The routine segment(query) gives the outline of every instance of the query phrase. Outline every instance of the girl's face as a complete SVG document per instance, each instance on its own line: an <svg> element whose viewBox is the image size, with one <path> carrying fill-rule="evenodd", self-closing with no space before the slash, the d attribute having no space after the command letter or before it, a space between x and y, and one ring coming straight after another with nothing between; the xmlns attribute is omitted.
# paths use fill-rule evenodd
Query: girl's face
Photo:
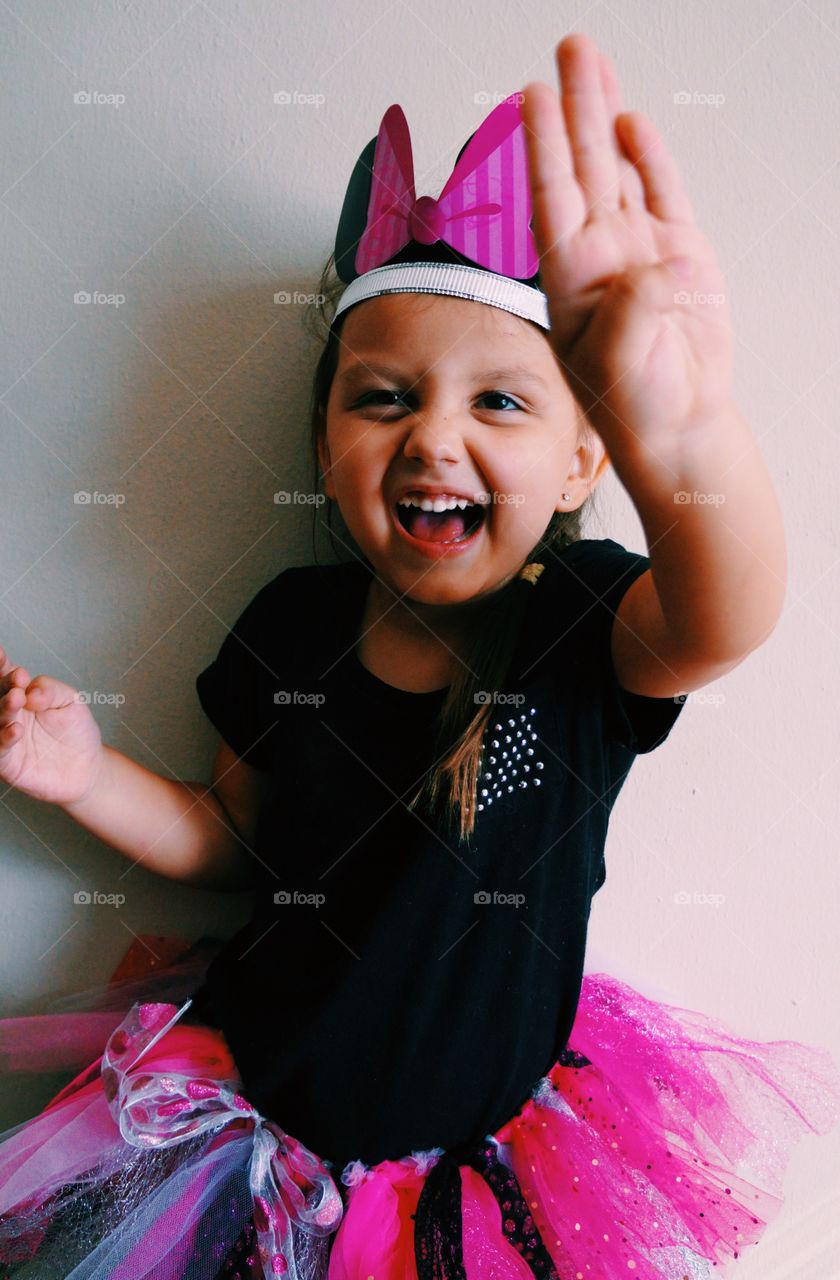
<svg viewBox="0 0 840 1280"><path fill-rule="evenodd" d="M597 438L590 443L579 431L579 412L545 336L532 324L491 305L440 295L394 294L375 297L353 307L343 321L338 364L329 397L318 451L328 496L336 500L348 529L380 578L399 594L429 605L462 604L501 587L517 573L544 532L554 511L577 508L600 477L606 458ZM421 502L425 488L479 501L445 514L425 513L398 503L407 494Z"/></svg>

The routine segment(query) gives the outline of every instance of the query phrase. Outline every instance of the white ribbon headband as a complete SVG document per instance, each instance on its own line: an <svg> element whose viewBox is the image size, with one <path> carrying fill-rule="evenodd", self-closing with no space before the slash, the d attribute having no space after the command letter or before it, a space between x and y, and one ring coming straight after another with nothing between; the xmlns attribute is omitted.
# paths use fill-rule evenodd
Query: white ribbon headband
<svg viewBox="0 0 840 1280"><path fill-rule="evenodd" d="M357 277L348 285L337 306L333 322L348 308L358 302L383 294L408 292L439 294L458 297L495 306L532 321L546 330L550 329L547 296L537 288L484 269L465 265L429 262L388 265L373 269Z"/></svg>

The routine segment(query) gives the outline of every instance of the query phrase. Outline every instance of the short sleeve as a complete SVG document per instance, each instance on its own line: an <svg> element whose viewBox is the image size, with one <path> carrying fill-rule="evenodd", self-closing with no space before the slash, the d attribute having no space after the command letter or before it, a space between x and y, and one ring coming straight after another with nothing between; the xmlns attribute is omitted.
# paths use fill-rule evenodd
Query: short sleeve
<svg viewBox="0 0 840 1280"><path fill-rule="evenodd" d="M621 686L616 674L611 651L612 625L621 600L632 583L651 566L649 556L629 551L612 539L584 539L566 548L561 557L565 569L572 575L576 590L574 596L582 618L582 634L603 690L604 725L607 736L635 754L649 753L665 741L685 705L685 696L652 697L634 693Z"/></svg>
<svg viewBox="0 0 840 1280"><path fill-rule="evenodd" d="M200 705L218 732L236 754L251 766L266 771L270 768L276 713L274 692L283 685L277 669L281 664L279 638L282 634L285 611L280 607L286 571L261 589L241 613L225 637L216 657L196 678L195 685Z"/></svg>

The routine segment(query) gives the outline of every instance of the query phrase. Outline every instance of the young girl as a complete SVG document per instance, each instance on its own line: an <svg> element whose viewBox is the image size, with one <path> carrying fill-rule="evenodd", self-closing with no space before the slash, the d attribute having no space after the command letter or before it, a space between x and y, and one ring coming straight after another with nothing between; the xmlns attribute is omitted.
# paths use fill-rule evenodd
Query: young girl
<svg viewBox="0 0 840 1280"><path fill-rule="evenodd" d="M827 1051L787 1041L749 1042L706 1015L653 1000L606 974L582 974L591 897L604 882L607 820L635 757L664 742L689 693L737 665L775 626L786 573L778 504L749 429L730 401L731 336L715 257L695 225L672 160L648 119L621 111L614 71L588 38L570 36L558 46L562 98L539 83L501 103L466 144L438 201L415 194L407 123L393 105L352 173L337 233L335 305L313 392L313 436L327 492L345 521L342 563L285 569L255 595L196 684L203 707L222 736L210 788L157 777L106 745L74 690L1 657L0 776L7 785L60 807L129 858L173 879L256 890L255 914L188 991L174 969L115 1011L102 1053L38 1115L0 1136L1 1275L121 1280L284 1276L336 1280L692 1279L725 1273L778 1210L789 1149L804 1131L825 1132L837 1121L840 1081ZM641 514L650 556L581 535L582 518L609 459ZM72 1014L44 1016L27 1048L16 1019L2 1024L7 1058L22 1069L76 1019L63 1065L94 1024L93 1000Z"/></svg>

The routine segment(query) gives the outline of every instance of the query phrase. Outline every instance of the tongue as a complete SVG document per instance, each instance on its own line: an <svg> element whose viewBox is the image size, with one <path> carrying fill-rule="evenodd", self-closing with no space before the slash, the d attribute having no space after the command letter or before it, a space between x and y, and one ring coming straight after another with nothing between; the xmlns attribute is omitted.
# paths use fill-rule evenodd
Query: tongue
<svg viewBox="0 0 840 1280"><path fill-rule="evenodd" d="M465 524L463 512L457 509L436 513L413 509L409 518L409 531L415 538L431 541L452 541L461 537L465 531Z"/></svg>

